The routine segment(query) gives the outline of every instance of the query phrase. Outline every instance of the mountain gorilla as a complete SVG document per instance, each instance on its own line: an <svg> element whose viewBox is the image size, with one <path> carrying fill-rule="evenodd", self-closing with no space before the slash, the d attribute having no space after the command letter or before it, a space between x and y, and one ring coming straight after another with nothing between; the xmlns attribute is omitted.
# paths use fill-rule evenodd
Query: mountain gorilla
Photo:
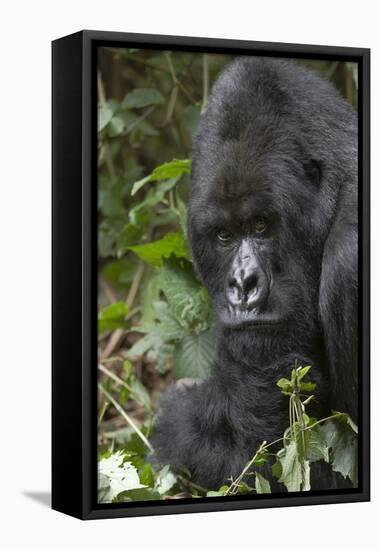
<svg viewBox="0 0 379 550"><path fill-rule="evenodd" d="M163 397L153 439L158 463L175 467L186 466L194 481L209 488L216 488L239 474L262 442L280 438L288 424L288 400L276 386L277 379L288 376L294 365L313 365L309 375L317 385L312 413L320 418L329 415L331 408L349 413L357 419L357 118L355 112L339 95L331 84L294 62L277 59L244 57L228 66L215 83L194 145L189 208L188 233L196 273L208 290L213 302L217 356L210 379L187 386L176 384ZM312 469L312 488L343 487L344 480L338 473L331 482L321 467Z"/></svg>

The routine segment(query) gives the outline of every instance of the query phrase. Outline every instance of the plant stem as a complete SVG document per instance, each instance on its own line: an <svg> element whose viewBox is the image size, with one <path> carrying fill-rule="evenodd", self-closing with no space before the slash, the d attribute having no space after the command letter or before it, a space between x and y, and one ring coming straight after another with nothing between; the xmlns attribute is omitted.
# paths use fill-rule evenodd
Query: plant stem
<svg viewBox="0 0 379 550"><path fill-rule="evenodd" d="M235 481L233 481L226 491L225 496L234 494L237 492L239 484L240 484L243 478L251 467L259 454L263 450L264 450L267 443L265 440L260 446L256 452L253 458L248 462L244 468L241 473Z"/></svg>
<svg viewBox="0 0 379 550"><path fill-rule="evenodd" d="M131 418L121 406L105 388L99 382L98 387L99 389L104 395L112 404L114 407L124 419L133 429L148 448L151 452L155 452L152 446L145 436Z"/></svg>
<svg viewBox="0 0 379 550"><path fill-rule="evenodd" d="M207 54L203 54L203 97L201 109L201 113L204 113L206 109L208 104L209 88L209 79L208 62L208 58Z"/></svg>

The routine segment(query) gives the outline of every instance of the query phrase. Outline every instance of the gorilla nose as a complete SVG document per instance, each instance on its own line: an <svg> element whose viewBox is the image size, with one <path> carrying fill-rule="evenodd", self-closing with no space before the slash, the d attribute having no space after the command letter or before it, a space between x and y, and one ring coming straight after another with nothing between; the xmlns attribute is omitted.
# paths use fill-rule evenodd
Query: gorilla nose
<svg viewBox="0 0 379 550"><path fill-rule="evenodd" d="M258 265L241 268L236 268L231 274L229 278L227 292L227 297L230 304L235 307L241 307L249 309L253 309L262 303L267 297L268 286L267 279L263 271Z"/></svg>

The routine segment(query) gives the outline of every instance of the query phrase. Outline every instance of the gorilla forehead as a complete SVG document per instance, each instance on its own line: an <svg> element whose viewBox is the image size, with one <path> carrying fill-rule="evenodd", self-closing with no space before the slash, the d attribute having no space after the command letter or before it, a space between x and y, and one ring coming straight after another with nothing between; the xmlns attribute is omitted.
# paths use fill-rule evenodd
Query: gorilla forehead
<svg viewBox="0 0 379 550"><path fill-rule="evenodd" d="M256 148L245 136L240 140L226 140L219 148L211 160L211 167L202 165L196 171L196 183L193 179L193 189L196 185L196 192L192 193L190 207L205 211L204 221L212 222L218 220L229 225L246 224L257 215L266 215L283 210L283 205L287 202L291 202L293 211L296 203L309 202L313 191L303 180L304 176L300 153L296 155L283 154L283 148L277 140L273 140L264 148Z"/></svg>

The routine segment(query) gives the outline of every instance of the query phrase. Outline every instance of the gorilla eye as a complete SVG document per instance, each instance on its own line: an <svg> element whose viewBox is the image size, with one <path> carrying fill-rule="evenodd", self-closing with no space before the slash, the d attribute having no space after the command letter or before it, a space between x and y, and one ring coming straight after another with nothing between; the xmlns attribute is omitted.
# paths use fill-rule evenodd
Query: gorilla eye
<svg viewBox="0 0 379 550"><path fill-rule="evenodd" d="M232 238L232 234L224 230L222 230L217 233L217 238L221 244L226 244L230 242Z"/></svg>
<svg viewBox="0 0 379 550"><path fill-rule="evenodd" d="M263 234L267 229L268 224L266 219L262 217L260 217L256 219L255 224L255 232L258 234Z"/></svg>

